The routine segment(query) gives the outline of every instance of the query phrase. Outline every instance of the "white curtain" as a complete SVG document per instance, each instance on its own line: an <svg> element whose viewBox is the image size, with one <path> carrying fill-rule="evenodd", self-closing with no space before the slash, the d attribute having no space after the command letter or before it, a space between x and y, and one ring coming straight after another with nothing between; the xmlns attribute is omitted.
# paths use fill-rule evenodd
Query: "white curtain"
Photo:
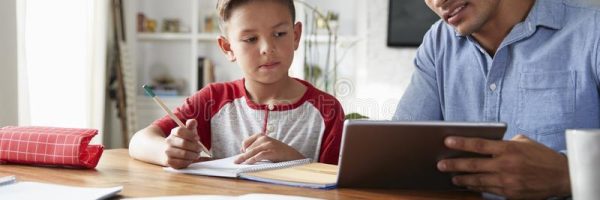
<svg viewBox="0 0 600 200"><path fill-rule="evenodd" d="M107 22L109 1L93 0L25 0L18 1L19 69L19 125L55 126L62 127L91 128L97 129L102 133L104 114L107 29ZM94 138L93 143L101 143L102 134Z"/></svg>
<svg viewBox="0 0 600 200"><path fill-rule="evenodd" d="M11 125L17 125L18 113L17 104L18 106L17 73L17 31L16 0L2 0L0 3L0 24L3 26L0 29L0 127Z"/></svg>

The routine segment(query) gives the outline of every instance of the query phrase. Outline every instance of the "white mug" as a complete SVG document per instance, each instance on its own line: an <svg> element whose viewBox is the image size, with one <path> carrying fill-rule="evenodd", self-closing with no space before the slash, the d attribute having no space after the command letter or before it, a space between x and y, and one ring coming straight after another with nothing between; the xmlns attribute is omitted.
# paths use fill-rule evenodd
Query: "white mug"
<svg viewBox="0 0 600 200"><path fill-rule="evenodd" d="M566 131L566 135L567 151L572 194L574 200L600 199L600 129L571 129Z"/></svg>

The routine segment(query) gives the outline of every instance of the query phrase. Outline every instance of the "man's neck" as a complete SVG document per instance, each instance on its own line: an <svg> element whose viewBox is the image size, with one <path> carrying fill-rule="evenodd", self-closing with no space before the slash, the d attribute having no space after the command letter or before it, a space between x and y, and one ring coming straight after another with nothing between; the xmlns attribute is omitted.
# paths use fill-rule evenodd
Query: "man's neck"
<svg viewBox="0 0 600 200"><path fill-rule="evenodd" d="M494 56L502 42L507 36L515 25L525 20L534 4L536 0L501 0L497 10L479 31L473 33L472 35L487 52L490 56Z"/></svg>
<svg viewBox="0 0 600 200"><path fill-rule="evenodd" d="M280 82L269 84L265 84L252 80L246 79L245 84L245 88L250 97L252 101L258 104L270 104L274 105L279 104L290 104L295 102L300 99L303 95L307 88L303 85L290 77L287 78L279 81Z"/></svg>

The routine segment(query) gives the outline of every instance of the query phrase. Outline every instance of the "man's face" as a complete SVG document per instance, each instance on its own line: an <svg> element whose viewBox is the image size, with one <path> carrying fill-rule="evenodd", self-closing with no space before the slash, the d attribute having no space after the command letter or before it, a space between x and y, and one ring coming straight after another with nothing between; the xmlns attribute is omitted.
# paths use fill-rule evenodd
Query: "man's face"
<svg viewBox="0 0 600 200"><path fill-rule="evenodd" d="M439 16L447 23L454 27L457 32L461 35L469 35L477 32L492 18L496 11L500 0L425 0L425 3Z"/></svg>
<svg viewBox="0 0 600 200"><path fill-rule="evenodd" d="M294 52L298 47L301 31L301 23L293 24L290 13L287 7L279 3L271 1L253 1L233 10L230 18L227 23L227 41L230 47L230 59L236 60L241 67L245 75L245 78L267 84L274 83L288 76L288 71L293 59Z"/></svg>

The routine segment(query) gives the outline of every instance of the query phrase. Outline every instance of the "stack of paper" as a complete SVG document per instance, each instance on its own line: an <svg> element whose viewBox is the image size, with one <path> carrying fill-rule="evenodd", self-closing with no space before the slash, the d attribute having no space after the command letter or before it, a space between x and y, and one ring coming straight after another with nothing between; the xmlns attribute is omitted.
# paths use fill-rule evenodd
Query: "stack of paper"
<svg viewBox="0 0 600 200"><path fill-rule="evenodd" d="M4 177L0 183L0 199L20 199L75 199L102 199L111 197L122 191L123 187L121 186L106 188L80 187L34 182L17 182L14 176L9 177Z"/></svg>

